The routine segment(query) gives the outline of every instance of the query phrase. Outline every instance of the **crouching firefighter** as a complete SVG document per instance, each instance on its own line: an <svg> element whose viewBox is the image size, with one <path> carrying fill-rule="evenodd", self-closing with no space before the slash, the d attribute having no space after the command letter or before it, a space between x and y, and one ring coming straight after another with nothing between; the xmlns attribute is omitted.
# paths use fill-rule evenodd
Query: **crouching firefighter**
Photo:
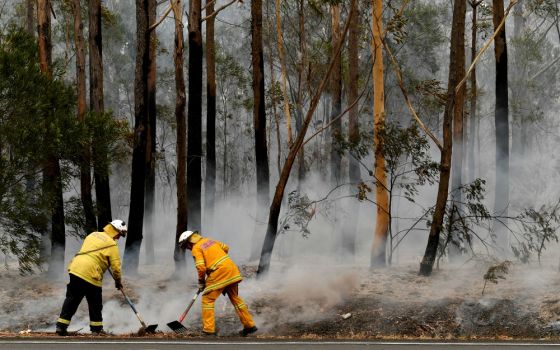
<svg viewBox="0 0 560 350"><path fill-rule="evenodd" d="M93 335L104 335L102 316L102 288L103 276L107 269L111 268L117 289L122 289L121 274L121 264L118 246L116 241L121 237L126 237L127 228L123 220L114 220L103 228L103 232L93 232L86 237L81 248L69 264L68 268L70 280L67 286L66 297L63 304L61 313L56 324L56 333L61 336L68 335L67 329L80 303L85 296L88 304L90 321L90 329Z"/></svg>
<svg viewBox="0 0 560 350"><path fill-rule="evenodd" d="M238 294L238 286L242 279L242 277L238 268L228 255L229 247L224 243L208 238L204 238L196 231L185 231L180 236L178 242L183 250L187 249L191 250L195 263L198 275L198 293L202 293L202 315L203 333L206 335L215 335L216 331L215 327L214 304L218 297L223 294L228 296L244 328L240 332L240 336L246 336L257 331L257 328L250 314L247 306Z"/></svg>

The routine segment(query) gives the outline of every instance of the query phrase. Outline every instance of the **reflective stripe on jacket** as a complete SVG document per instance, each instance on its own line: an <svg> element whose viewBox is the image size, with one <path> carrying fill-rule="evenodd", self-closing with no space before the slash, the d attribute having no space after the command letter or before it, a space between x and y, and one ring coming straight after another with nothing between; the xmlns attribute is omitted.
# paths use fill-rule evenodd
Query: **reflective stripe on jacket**
<svg viewBox="0 0 560 350"><path fill-rule="evenodd" d="M86 237L80 250L72 260L68 267L68 272L98 287L102 287L103 276L108 267L111 267L114 276L116 280L120 281L121 277L121 264L118 246L113 238L119 233L109 224L104 227L103 232L93 232Z"/></svg>
<svg viewBox="0 0 560 350"><path fill-rule="evenodd" d="M229 247L225 244L221 242L207 238L203 238L193 245L192 252L198 274L199 281L204 280L207 274L205 282L205 293L218 289L223 288L231 284L241 281L242 277L238 268L228 255Z"/></svg>

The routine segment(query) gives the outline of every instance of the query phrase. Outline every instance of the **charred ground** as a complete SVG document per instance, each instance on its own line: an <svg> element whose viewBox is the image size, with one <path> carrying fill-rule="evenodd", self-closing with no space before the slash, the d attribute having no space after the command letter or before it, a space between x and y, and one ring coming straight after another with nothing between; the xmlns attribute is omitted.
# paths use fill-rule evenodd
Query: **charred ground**
<svg viewBox="0 0 560 350"><path fill-rule="evenodd" d="M362 339L408 338L463 339L525 339L560 338L560 275L555 268L514 265L508 275L497 283L488 285L483 295L485 265L472 265L438 270L429 278L418 276L416 266L410 265L377 270L336 268L330 276L318 273L306 278L299 275L262 283L251 278L255 268L244 266L244 274L249 276L240 289L260 328L257 338L317 338ZM50 336L64 293L64 283L54 283L44 276L39 275L23 277L9 271L0 276L3 287L0 293L0 336ZM162 295L161 305L153 307L161 312L147 311L147 322L157 321L160 330L153 337L200 337L199 310L194 310L185 323L189 331L181 336L171 333L164 323L174 320L181 311L165 312L163 305L174 296L185 296L184 287L175 286L168 277L147 282L145 278L138 282L130 282L131 297L137 302L143 298L134 292L149 284L152 295ZM110 323L111 313L106 309L119 308L130 322L124 329L108 327L117 336L134 336L135 319L116 291L106 287L104 291L106 320ZM216 306L217 327L221 336L236 337L240 326L231 306L221 297ZM84 301L76 317L87 321L87 309ZM80 333L88 337L87 326Z"/></svg>

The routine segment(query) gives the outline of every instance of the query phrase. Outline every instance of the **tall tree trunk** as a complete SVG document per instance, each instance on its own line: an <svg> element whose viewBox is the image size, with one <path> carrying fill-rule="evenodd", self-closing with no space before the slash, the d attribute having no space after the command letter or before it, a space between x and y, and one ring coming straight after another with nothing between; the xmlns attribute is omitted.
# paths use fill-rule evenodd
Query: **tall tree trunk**
<svg viewBox="0 0 560 350"><path fill-rule="evenodd" d="M148 124L146 151L146 174L145 215L144 219L146 232L145 239L146 263L151 264L155 263L154 239L155 201L156 197L155 188L156 176L155 172L156 168L156 124L157 120L156 111L156 43L157 41L155 28L151 29L149 38L150 42L149 57L150 63L149 67L147 88L148 90ZM148 23L151 25L157 21L156 14L156 1L150 1L148 7Z"/></svg>
<svg viewBox="0 0 560 350"><path fill-rule="evenodd" d="M527 145L526 144L527 139L526 135L530 126L525 120L526 118L525 114L522 109L527 108L528 103L526 95L526 85L529 79L527 75L527 67L523 59L523 55L520 51L520 47L525 24L525 19L523 16L523 4L520 0L513 9L513 18L514 22L513 31L513 39L517 42L514 46L513 65L514 70L512 76L513 83L511 88L512 92L512 100L515 101L512 105L512 121L511 125L512 129L511 157L513 170L512 173L514 177L516 172L516 167L520 167Z"/></svg>
<svg viewBox="0 0 560 350"><path fill-rule="evenodd" d="M352 152L348 155L349 165L348 169L349 181L351 185L350 196L351 196L348 211L352 217L344 226L344 231L342 244L343 252L353 258L355 254L355 241L357 226L359 219L359 204L356 197L358 185L361 181L360 166L357 154ZM351 104L359 98L358 87L360 72L359 47L361 16L357 12L355 20L351 22L348 37L348 103ZM356 146L360 143L359 120L359 109L356 103L349 111L348 139L351 146Z"/></svg>
<svg viewBox="0 0 560 350"><path fill-rule="evenodd" d="M277 41L278 53L281 70L281 88L283 97L284 115L286 119L287 130L288 136L288 146L292 145L292 121L290 107L290 100L287 91L287 74L283 41L282 25L281 16L281 0L275 0L275 7L276 27Z"/></svg>
<svg viewBox="0 0 560 350"><path fill-rule="evenodd" d="M329 64L327 71L315 93L311 101L309 109L302 124L302 128L298 131L297 136L289 150L288 155L282 169L270 207L268 221L267 229L261 253L257 274L261 276L265 275L269 269L271 257L273 250L277 234L278 222L284 191L294 162L298 152L302 146L307 130L324 89L328 82L334 66L336 55L340 54L341 46L343 40L348 30L349 24L352 20L355 9L356 0L351 0L351 5L346 25L337 46L333 52L334 54Z"/></svg>
<svg viewBox="0 0 560 350"><path fill-rule="evenodd" d="M74 38L76 54L76 72L77 94L77 117L80 122L84 124L87 110L86 91L86 76L85 69L86 65L85 50L85 46L83 34L83 26L80 0L73 0L72 4L72 8L74 16ZM91 178L91 145L89 139L82 147L80 162L80 192L82 204L84 209L85 223L84 229L86 233L94 232L97 228L97 221L93 205Z"/></svg>
<svg viewBox="0 0 560 350"><path fill-rule="evenodd" d="M36 30L35 23L35 0L26 0L26 30L30 35L34 35Z"/></svg>
<svg viewBox="0 0 560 350"><path fill-rule="evenodd" d="M182 232L187 231L187 190L186 179L187 149L186 134L187 132L185 110L186 100L184 74L183 66L184 62L183 55L184 50L183 27L182 21L183 5L181 0L176 0L175 4L173 8L175 23L175 41L174 56L176 97L175 104L175 114L177 129L177 142L176 146L177 158L177 173L176 177L177 195L177 222L174 246L174 254L175 268L178 272L183 270L185 266L185 254L178 244L178 239Z"/></svg>
<svg viewBox="0 0 560 350"><path fill-rule="evenodd" d="M206 125L207 129L206 136L206 161L205 196L205 207L206 229L212 231L214 227L214 216L216 177L216 82L215 41L214 32L215 17L213 16L206 19L206 59L207 81L207 106ZM206 16L210 16L214 11L214 4L213 0L206 0Z"/></svg>
<svg viewBox="0 0 560 350"><path fill-rule="evenodd" d="M496 37L494 41L495 65L496 69L495 88L495 122L496 144L496 174L495 205L494 210L496 214L503 217L507 217L508 213L509 197L509 118L508 95L508 65L505 26L503 26ZM508 233L505 227L506 219L494 222L494 228L497 240L498 247L507 252L508 238ZM503 0L493 0L493 20L495 31L504 17L504 7Z"/></svg>
<svg viewBox="0 0 560 350"><path fill-rule="evenodd" d="M338 145L341 134L341 119L337 118L341 112L342 88L342 62L341 55L335 54L336 59L334 65L335 65L331 76L331 109L330 120L332 123L330 130L331 143L330 156L331 178L331 185L335 185L335 186L341 182L341 157L338 149ZM340 5L331 5L331 27L332 47L335 48L340 40Z"/></svg>
<svg viewBox="0 0 560 350"><path fill-rule="evenodd" d="M373 70L374 92L374 133L375 155L374 164L375 170L374 174L376 187L376 222L370 262L371 267L386 265L386 246L388 238L390 221L389 204L389 197L387 183L387 176L385 168L384 148L384 142L383 137L385 125L384 84L382 42L383 25L382 20L382 9L383 5L382 0L374 0L372 4L373 38L373 49L374 65Z"/></svg>
<svg viewBox="0 0 560 350"><path fill-rule="evenodd" d="M305 38L305 4L304 0L299 0L299 45L301 56L301 60L298 66L298 86L296 106L296 113L295 120L297 133L302 126L304 114L303 107L304 89L306 85L306 81L305 70L307 66L307 54ZM305 179L306 174L305 157L305 147L302 146L298 154L298 184L301 184Z"/></svg>
<svg viewBox="0 0 560 350"><path fill-rule="evenodd" d="M51 234L50 238L51 242L51 254L49 260L48 274L52 276L58 276L64 267L65 237L65 232L63 200L63 189L59 159L55 149L50 154L46 156L43 167L43 193L50 198L51 206ZM52 77L52 56L51 25L50 16L51 6L49 0L38 0L37 4L38 10L38 35L39 57L40 68L43 73L49 77ZM46 144L45 149L53 149ZM47 143L50 137L46 137Z"/></svg>
<svg viewBox="0 0 560 350"><path fill-rule="evenodd" d="M427 276L431 275L436 257L444 217L448 194L449 186L450 169L452 153L452 121L456 96L455 92L455 88L460 81L462 72L455 68L460 66L459 60L464 60L464 54L460 56L460 52L464 53L464 49L460 50L459 46L464 46L465 21L466 11L466 0L454 0L451 40L450 51L449 75L446 105L443 120L443 148L441 152L440 175L437 198L428 240L424 256L420 265L419 274Z"/></svg>
<svg viewBox="0 0 560 350"><path fill-rule="evenodd" d="M452 142L453 146L453 151L451 175L452 203L453 208L451 218L451 225L449 233L449 241L448 252L450 260L457 260L461 254L460 243L461 242L460 233L455 227L455 222L459 220L459 214L461 209L462 195L460 188L463 182L462 174L463 168L463 119L465 88L465 84L456 92L453 110L453 138ZM460 81L464 78L465 72L465 48L464 44L457 47L458 52L456 52L457 58L455 69ZM463 27L462 38L465 35Z"/></svg>
<svg viewBox="0 0 560 350"><path fill-rule="evenodd" d="M475 140L477 120L477 90L476 65L471 72L471 89L470 102L469 125L469 132L468 143L469 147L468 164L469 175L467 180L470 182L474 181L475 177ZM477 52L477 38L478 34L477 13L478 6L482 0L473 0L470 4L472 8L472 23L471 46L471 64L475 60Z"/></svg>
<svg viewBox="0 0 560 350"><path fill-rule="evenodd" d="M137 49L136 54L135 81L135 116L134 139L132 161L130 205L128 224L129 231L127 237L124 256L124 263L127 273L136 274L138 269L140 248L143 238L143 228L146 173L146 160L149 116L150 108L148 80L150 68L150 45L155 44L150 41L149 21L150 17L149 9L156 0L141 0L136 2L136 21L137 25L136 38Z"/></svg>
<svg viewBox="0 0 560 350"><path fill-rule="evenodd" d="M104 113L103 78L102 45L101 8L101 0L89 0L89 41L90 65L89 69L90 73L90 108L93 114L100 115ZM98 219L97 223L99 231L112 220L109 180L109 161L107 158L107 147L105 139L110 135L100 135L94 134L92 147L94 158L94 173L97 209Z"/></svg>
<svg viewBox="0 0 560 350"><path fill-rule="evenodd" d="M43 181L47 191L51 196L51 203L52 207L51 216L51 256L50 254L48 273L52 276L61 276L64 269L65 247L65 220L64 213L63 190L62 178L59 160L56 155L50 155L47 159L43 173L44 179Z"/></svg>
<svg viewBox="0 0 560 350"><path fill-rule="evenodd" d="M266 139L265 85L264 76L263 44L262 37L262 0L251 0L251 30L252 42L251 46L252 64L253 69L252 73L253 107L253 119L255 147L256 175L257 199L257 223L264 222L266 215L266 208L269 204L269 174L268 153ZM253 245L257 244L262 241L259 234L255 231L253 238Z"/></svg>
<svg viewBox="0 0 560 350"><path fill-rule="evenodd" d="M201 24L201 0L190 0L189 19L188 23L189 33L188 37L189 45L188 84L189 88L188 109L187 165L188 224L188 227L194 230L201 230L201 161L203 156L202 151L202 84L203 58Z"/></svg>
<svg viewBox="0 0 560 350"><path fill-rule="evenodd" d="M37 0L37 19L38 41L39 57L40 71L50 77L52 74L52 44L51 39L50 0Z"/></svg>

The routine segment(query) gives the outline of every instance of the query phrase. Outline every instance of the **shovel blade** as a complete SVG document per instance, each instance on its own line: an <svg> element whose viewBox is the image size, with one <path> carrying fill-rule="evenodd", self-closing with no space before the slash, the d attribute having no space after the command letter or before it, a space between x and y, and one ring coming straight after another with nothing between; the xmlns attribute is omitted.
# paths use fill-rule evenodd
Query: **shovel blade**
<svg viewBox="0 0 560 350"><path fill-rule="evenodd" d="M153 324L151 325L147 325L149 326L145 329L146 333L155 333L155 331L158 326L157 324Z"/></svg>
<svg viewBox="0 0 560 350"><path fill-rule="evenodd" d="M175 333L180 334L181 334L187 331L187 329L178 321L173 321L169 323L167 323L167 326L172 329Z"/></svg>

